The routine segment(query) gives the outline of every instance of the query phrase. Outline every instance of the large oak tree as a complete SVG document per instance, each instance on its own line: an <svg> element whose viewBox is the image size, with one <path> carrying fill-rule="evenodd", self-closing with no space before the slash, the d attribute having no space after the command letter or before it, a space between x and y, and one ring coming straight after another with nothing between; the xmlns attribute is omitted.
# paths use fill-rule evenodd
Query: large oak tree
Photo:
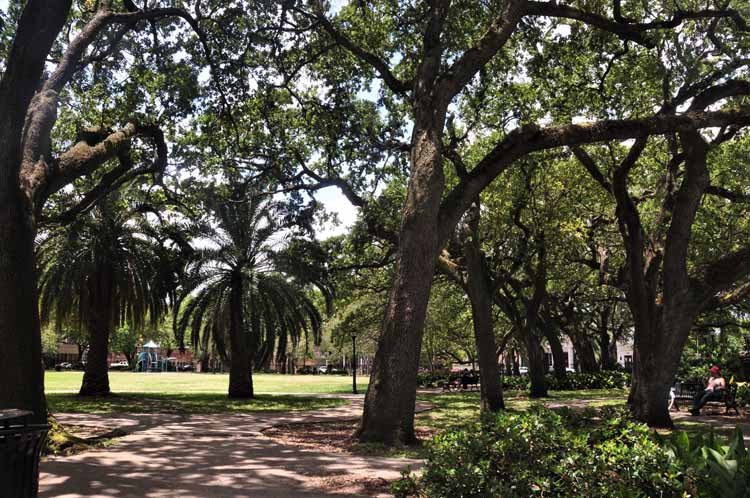
<svg viewBox="0 0 750 498"><path fill-rule="evenodd" d="M527 82L535 52L553 50L559 39L555 31L563 22L575 32L575 38L603 40L601 58L583 58L592 76L603 66L617 62L623 41L630 50L658 59L661 40L666 36L702 32L722 47L743 37L748 28L744 19L730 4L710 9L697 2L672 3L668 1L645 4L634 2L575 2L570 4L517 0L482 2L435 0L411 3L392 2L353 2L334 12L326 2L313 0L291 4L283 25L293 34L310 28L318 34L317 51L333 51L342 63L379 78L386 96L381 100L408 117L410 140L407 146L410 170L407 195L402 214L394 279L385 311L381 338L368 391L359 436L363 441L412 441L417 369L426 309L436 260L461 218L482 190L516 161L529 154L548 149L674 133L690 134L701 128L747 125L750 113L745 107L697 106L686 112L678 106L656 113L646 99L639 104L562 116L554 111L555 101L538 100L528 109L513 108L511 99L496 98L494 102L483 97L489 87L495 95L511 95ZM495 112L495 130L485 135L491 142L484 155L469 161L452 161L459 181L446 184L446 123L455 103L477 95L482 110ZM719 76L703 78L685 93L687 101L726 78L738 65L720 64ZM631 74L631 83L659 87L661 79L645 67ZM546 84L559 92L569 83L555 74L552 66ZM658 423L659 416L649 411L637 413L643 419ZM333 71L330 61L318 70ZM734 94L747 95L747 89L736 88ZM571 124L571 118L584 116L584 121ZM731 49L719 58L732 59Z"/></svg>

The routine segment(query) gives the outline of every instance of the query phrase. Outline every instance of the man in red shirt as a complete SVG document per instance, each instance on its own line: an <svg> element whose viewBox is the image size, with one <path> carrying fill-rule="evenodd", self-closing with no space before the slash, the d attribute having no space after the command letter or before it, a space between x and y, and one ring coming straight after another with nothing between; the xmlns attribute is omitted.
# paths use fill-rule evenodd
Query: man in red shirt
<svg viewBox="0 0 750 498"><path fill-rule="evenodd" d="M725 380L722 376L720 367L714 365L710 370L710 377L707 386L703 392L699 392L694 399L693 408L689 411L693 415L699 415L701 408L709 401L722 401L726 384Z"/></svg>

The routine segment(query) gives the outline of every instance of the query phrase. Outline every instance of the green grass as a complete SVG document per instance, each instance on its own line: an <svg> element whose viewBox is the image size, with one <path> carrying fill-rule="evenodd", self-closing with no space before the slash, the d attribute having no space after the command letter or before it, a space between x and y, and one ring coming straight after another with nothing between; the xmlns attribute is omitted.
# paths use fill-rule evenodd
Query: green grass
<svg viewBox="0 0 750 498"><path fill-rule="evenodd" d="M226 393L228 388L228 374L161 373L109 372L110 389L115 393L148 393L171 394L204 393ZM328 394L350 393L352 388L351 377L335 375L301 375L253 374L254 390L259 393L287 394L294 393ZM50 371L45 374L46 393L77 392L81 385L83 372L58 372ZM369 380L366 376L357 376L358 389L363 392L366 388Z"/></svg>
<svg viewBox="0 0 750 498"><path fill-rule="evenodd" d="M199 393L194 392L177 394L153 393L143 394L131 393L92 398L80 397L75 394L48 394L47 399L51 413L86 413L99 414L122 413L183 413L187 414L234 413L243 413L277 411L312 410L337 407L345 404L346 400L331 398L316 398L287 395L260 395L251 400L231 400L225 394Z"/></svg>
<svg viewBox="0 0 750 498"><path fill-rule="evenodd" d="M418 399L431 402L434 406L433 410L416 414L415 425L424 429L442 431L449 427L477 421L479 417L479 393L475 392L467 393L451 393L432 395L420 395ZM524 391L505 391L504 396L507 409L513 411L527 410L531 406L544 403L568 403L572 406L586 402L586 406L596 407L626 404L627 391L618 389L608 390L555 391L551 392L549 397L542 400L530 399Z"/></svg>
<svg viewBox="0 0 750 498"><path fill-rule="evenodd" d="M261 393L255 400L231 400L227 398L228 374L155 373L109 372L110 387L114 395L96 398L84 398L76 395L82 380L82 372L47 372L45 378L48 404L52 413L227 413L243 413L265 411L311 410L336 407L345 404L345 400L326 398L295 396L290 394L334 394L351 392L351 378L346 376L322 375L293 375L257 374L253 376L255 392ZM358 388L365 389L367 385L367 378L358 379Z"/></svg>
<svg viewBox="0 0 750 498"><path fill-rule="evenodd" d="M478 421L480 416L479 393L475 392L428 394L418 395L418 400L432 403L434 409L416 414L415 425L418 432L435 433ZM603 390L552 391L549 397L542 400L529 399L525 391L504 391L506 407L509 411L524 411L534 405L549 403L564 403L571 406L582 405L586 401L586 406L598 408L607 405L623 405L627 398L627 391L617 389ZM387 447L379 444L361 443L354 446L354 451L359 454L394 457L421 458L426 457L426 448L422 445Z"/></svg>

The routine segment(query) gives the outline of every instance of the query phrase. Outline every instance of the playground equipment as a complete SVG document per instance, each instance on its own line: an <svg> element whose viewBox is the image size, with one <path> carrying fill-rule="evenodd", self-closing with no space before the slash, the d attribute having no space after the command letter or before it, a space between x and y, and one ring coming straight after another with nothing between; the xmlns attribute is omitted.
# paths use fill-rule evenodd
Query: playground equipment
<svg viewBox="0 0 750 498"><path fill-rule="evenodd" d="M138 354L136 368L136 372L160 372L179 371L178 366L177 358L171 357L159 357L158 351L159 345L150 340L149 342L143 345L143 351Z"/></svg>
<svg viewBox="0 0 750 498"><path fill-rule="evenodd" d="M138 360L136 366L136 371L141 372L150 372L161 371L159 363L159 358L156 351L160 346L152 341L150 341L143 345L143 349L141 353L138 354Z"/></svg>

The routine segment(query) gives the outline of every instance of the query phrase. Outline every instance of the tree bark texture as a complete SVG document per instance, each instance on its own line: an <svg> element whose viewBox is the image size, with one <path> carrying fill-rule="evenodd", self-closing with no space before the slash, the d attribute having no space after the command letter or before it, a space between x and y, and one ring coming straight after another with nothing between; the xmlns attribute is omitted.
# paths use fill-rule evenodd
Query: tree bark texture
<svg viewBox="0 0 750 498"><path fill-rule="evenodd" d="M478 204L475 204L466 215L469 219L464 234L463 247L467 270L466 289L472 306L472 317L476 347L479 362L481 394L481 411L496 412L504 408L501 374L496 355L497 349L494 332L494 321L492 315L492 287L488 269L480 246L478 226L480 212Z"/></svg>
<svg viewBox="0 0 750 498"><path fill-rule="evenodd" d="M539 336L533 330L528 330L524 338L527 351L528 363L528 371L531 386L530 393L530 397L535 398L546 397L548 393L547 387L545 379L546 367L544 360L544 353Z"/></svg>
<svg viewBox="0 0 750 498"><path fill-rule="evenodd" d="M597 361L592 341L590 337L577 331L569 333L569 335L578 359L579 369L584 373L594 373L599 371L599 365Z"/></svg>
<svg viewBox="0 0 750 498"><path fill-rule="evenodd" d="M438 212L444 184L442 165L442 117L438 125L424 126L417 125L414 130L411 159L412 168L401 228L394 279L386 308L382 331L374 360L372 373L365 400L365 405L358 436L361 441L391 444L398 442L409 443L415 441L413 421L416 396L416 374L418 370L425 316L439 249Z"/></svg>
<svg viewBox="0 0 750 498"><path fill-rule="evenodd" d="M0 379L0 408L19 408L33 411L35 422L46 422L47 412L44 394L40 323L38 314L34 246L35 230L32 205L20 187L22 133L28 108L34 93L39 87L46 58L57 35L66 21L71 2L67 0L54 1L28 0L19 21L17 31L0 85Z"/></svg>
<svg viewBox="0 0 750 498"><path fill-rule="evenodd" d="M544 328L544 333L551 350L553 361L553 371L556 378L561 379L565 378L567 371L567 360L559 337L552 326L546 320L540 325Z"/></svg>
<svg viewBox="0 0 750 498"><path fill-rule="evenodd" d="M244 332L243 280L239 273L235 273L232 277L232 281L230 293L230 328L229 332L231 353L228 397L233 398L253 398L254 394L250 364L251 359L247 339Z"/></svg>
<svg viewBox="0 0 750 498"><path fill-rule="evenodd" d="M108 369L109 339L113 328L114 318L113 306L114 298L112 290L113 280L113 270L107 266L96 271L87 282L88 286L85 299L89 300L88 309L91 314L87 326L89 334L89 351L79 394L83 396L107 396L110 392Z"/></svg>

